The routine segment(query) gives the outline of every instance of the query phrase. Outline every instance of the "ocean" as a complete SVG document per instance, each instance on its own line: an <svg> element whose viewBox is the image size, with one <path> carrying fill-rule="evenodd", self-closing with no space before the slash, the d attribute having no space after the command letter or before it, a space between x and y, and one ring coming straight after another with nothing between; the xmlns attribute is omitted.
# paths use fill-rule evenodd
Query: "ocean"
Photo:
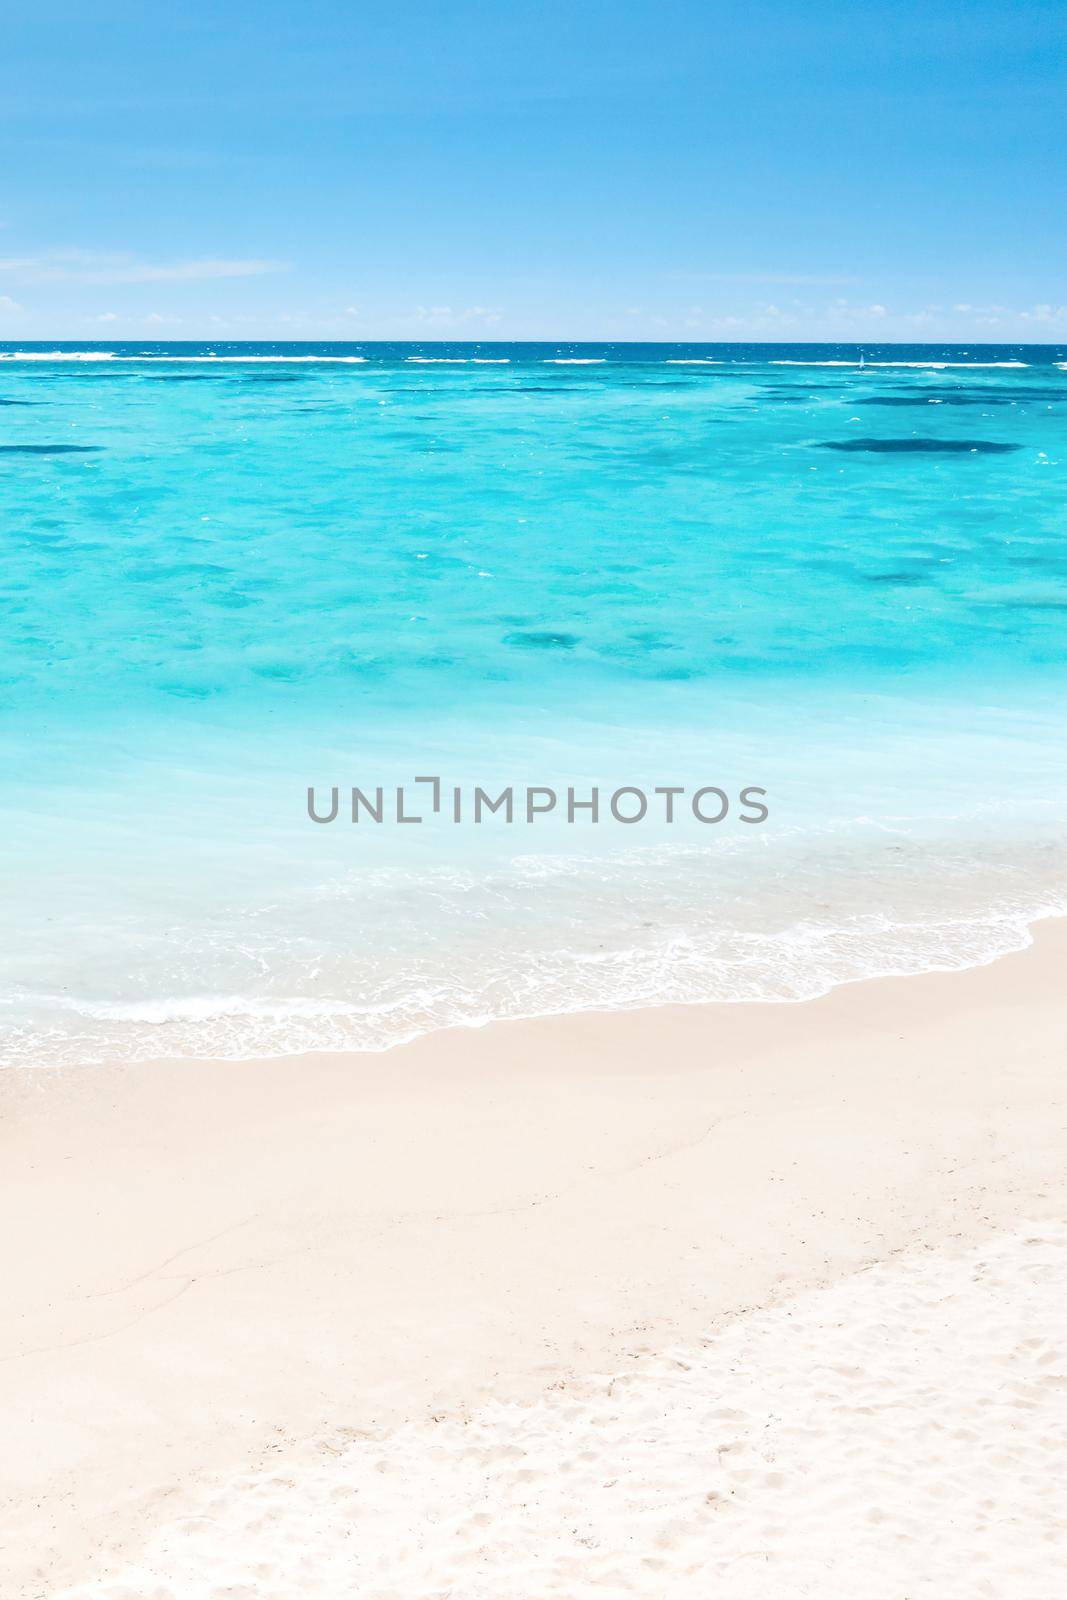
<svg viewBox="0 0 1067 1600"><path fill-rule="evenodd" d="M975 965L1025 943L1031 920L1067 911L1067 539L1064 532L1067 348L927 345L0 344L0 853L0 1061L10 1066L388 1047L440 1027L576 1010L727 1000L798 1001L866 976ZM476 789L515 806L474 815Z"/></svg>

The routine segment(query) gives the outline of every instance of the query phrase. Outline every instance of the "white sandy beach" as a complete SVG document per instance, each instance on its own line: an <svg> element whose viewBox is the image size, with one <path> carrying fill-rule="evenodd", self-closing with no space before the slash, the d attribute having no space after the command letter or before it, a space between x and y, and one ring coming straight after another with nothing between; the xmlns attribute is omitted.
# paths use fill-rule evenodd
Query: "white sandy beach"
<svg viewBox="0 0 1067 1600"><path fill-rule="evenodd" d="M5 1599L241 1600L684 1596L750 1600L1055 1599L1065 1570L1054 1485L1067 1475L1067 1403L1060 1351L1067 1270L1062 1076L1067 1050L1067 925L1040 924L1033 949L970 972L856 984L804 1005L715 1006L553 1019L440 1034L384 1055L9 1073L3 1078L3 1302L0 1387Z"/></svg>

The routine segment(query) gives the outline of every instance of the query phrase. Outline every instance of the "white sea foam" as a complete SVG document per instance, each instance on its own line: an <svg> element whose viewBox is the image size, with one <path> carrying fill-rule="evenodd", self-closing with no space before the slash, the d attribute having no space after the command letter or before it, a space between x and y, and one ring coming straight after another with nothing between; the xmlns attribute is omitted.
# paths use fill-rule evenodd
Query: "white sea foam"
<svg viewBox="0 0 1067 1600"><path fill-rule="evenodd" d="M866 360L862 363L858 360L812 360L773 358L767 364L812 367L858 368L863 367L886 368L912 368L938 370L949 368L977 369L982 368L1026 368L1031 364L1017 360L984 362L896 360Z"/></svg>
<svg viewBox="0 0 1067 1600"><path fill-rule="evenodd" d="M111 361L145 363L167 362L184 364L197 363L225 363L240 364L263 363L287 363L363 364L368 359L364 356L346 355L219 355L215 354L197 355L128 354L111 351L73 352L17 352L0 352L0 360L53 362L74 361Z"/></svg>
<svg viewBox="0 0 1067 1600"><path fill-rule="evenodd" d="M722 360L710 358L669 358L663 363L670 365L715 365L724 364Z"/></svg>
<svg viewBox="0 0 1067 1600"><path fill-rule="evenodd" d="M545 358L545 364L574 365L583 365L604 364L606 358Z"/></svg>
<svg viewBox="0 0 1067 1600"><path fill-rule="evenodd" d="M446 967L429 959L400 971L360 972L353 987L359 1001L336 994L199 994L121 1000L42 993L17 997L18 1018L5 1019L0 1065L35 1066L168 1058L249 1059L334 1051L381 1052L441 1029L594 1011L626 1011L667 1004L796 1003L817 997L844 983L985 965L1031 943L1030 921L1067 911L1058 903L982 917L900 920L870 913L841 924L804 923L770 935L719 929L667 932L646 946L607 948L503 949L466 969L459 957Z"/></svg>
<svg viewBox="0 0 1067 1600"><path fill-rule="evenodd" d="M60 351L40 352L14 351L16 352L0 352L0 361L98 361L116 359L114 351L62 352Z"/></svg>
<svg viewBox="0 0 1067 1600"><path fill-rule="evenodd" d="M388 1006L363 1005L341 1000L321 1000L305 997L266 999L239 995L205 994L182 998L173 997L134 1002L82 999L65 996L45 996L37 997L59 1009L96 1020L146 1024L157 1027L172 1023L219 1021L235 1018L248 1018L282 1023L289 1019L330 1019L343 1016L361 1017L381 1015L389 1010Z"/></svg>
<svg viewBox="0 0 1067 1600"><path fill-rule="evenodd" d="M120 360L143 361L246 363L287 363L365 364L367 357L355 355L240 355L168 356L144 355L140 356L116 356Z"/></svg>

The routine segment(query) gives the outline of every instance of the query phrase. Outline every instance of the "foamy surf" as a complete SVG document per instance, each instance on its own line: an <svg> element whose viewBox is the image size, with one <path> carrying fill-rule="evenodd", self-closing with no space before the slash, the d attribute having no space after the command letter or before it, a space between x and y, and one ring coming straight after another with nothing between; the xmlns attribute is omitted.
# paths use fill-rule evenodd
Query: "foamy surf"
<svg viewBox="0 0 1067 1600"><path fill-rule="evenodd" d="M0 352L0 361L14 362L19 361L32 362L36 361L59 362L100 361L117 359L115 352L109 351L81 351L77 352L65 351L38 352L28 351Z"/></svg>
<svg viewBox="0 0 1067 1600"><path fill-rule="evenodd" d="M802 1003L842 985L871 979L965 970L1029 947L1032 921L1067 912L1066 901L970 918L940 919L931 914L900 923L872 914L833 924L814 922L765 936L734 929L680 931L637 947L581 947L527 952L503 926L469 965L461 956L437 961L427 956L400 967L368 969L353 975L353 999L340 994L200 994L117 1000L45 993L13 996L0 1028L0 1067L31 1067L179 1058L241 1060L325 1052L381 1053L443 1029L483 1027L491 1023L591 1012L628 1011L666 1005ZM275 974L285 969L281 950L270 961ZM427 927L428 949L438 935Z"/></svg>
<svg viewBox="0 0 1067 1600"><path fill-rule="evenodd" d="M88 362L111 361L132 363L231 364L293 363L336 364L364 364L368 358L361 355L266 354L235 355L227 354L206 354L184 355L144 353L133 354L111 351L72 352L0 352L0 360L12 362Z"/></svg>
<svg viewBox="0 0 1067 1600"><path fill-rule="evenodd" d="M1030 364L1019 360L997 361L986 361L886 360L873 359L861 361L857 358L850 360L811 360L776 358L769 361L768 365L779 365L811 367L864 368L908 368L942 370L951 368L978 369L1015 369L1028 368Z"/></svg>

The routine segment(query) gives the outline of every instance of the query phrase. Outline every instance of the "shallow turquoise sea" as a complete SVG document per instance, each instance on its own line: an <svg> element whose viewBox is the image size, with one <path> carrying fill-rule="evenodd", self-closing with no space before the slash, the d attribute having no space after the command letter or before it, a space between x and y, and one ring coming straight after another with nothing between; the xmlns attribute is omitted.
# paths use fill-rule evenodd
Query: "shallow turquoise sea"
<svg viewBox="0 0 1067 1600"><path fill-rule="evenodd" d="M799 999L868 974L964 966L1022 944L1029 919L1067 909L1067 531L1064 519L1067 349L974 347L11 344L0 346L0 833L6 891L0 911L0 1058L9 1064L381 1047L443 1025L575 1009L718 999ZM700 824L685 803L669 825L658 797L640 823L616 822L606 804L615 788L720 787L734 803L721 823ZM560 804L534 821L451 819L451 790L554 788ZM383 823L347 821L351 785L387 796ZM746 825L735 798L746 785L766 789L767 821ZM564 816L567 787L582 797L602 794L601 820ZM339 788L338 821L318 826L307 815L309 785L322 805ZM390 816L398 784L426 817L413 827ZM418 776L439 775L445 801L434 815Z"/></svg>

